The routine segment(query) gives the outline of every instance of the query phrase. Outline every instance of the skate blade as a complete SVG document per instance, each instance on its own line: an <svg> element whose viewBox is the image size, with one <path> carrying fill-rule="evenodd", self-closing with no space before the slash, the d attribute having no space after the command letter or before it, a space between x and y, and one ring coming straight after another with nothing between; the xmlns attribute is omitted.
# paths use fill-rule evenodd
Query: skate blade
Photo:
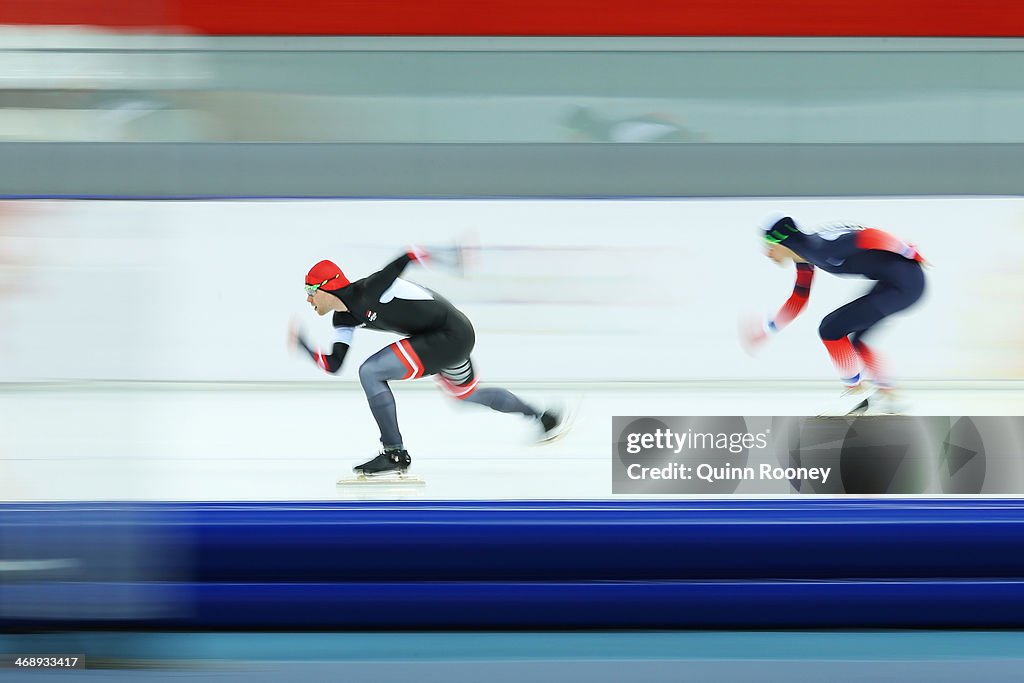
<svg viewBox="0 0 1024 683"><path fill-rule="evenodd" d="M870 406L868 397L863 400L846 413L838 414L832 414L824 413L817 415L818 418L829 419L836 419L866 415Z"/></svg>
<svg viewBox="0 0 1024 683"><path fill-rule="evenodd" d="M906 416L909 414L906 406L901 405L897 406L883 406L877 407L873 406L869 406L869 410L864 414L871 416L878 416L882 417L887 416Z"/></svg>
<svg viewBox="0 0 1024 683"><path fill-rule="evenodd" d="M426 484L425 480L416 475L412 475L396 473L384 473L382 474L370 475L360 474L350 478L344 478L337 481L337 486L423 486Z"/></svg>
<svg viewBox="0 0 1024 683"><path fill-rule="evenodd" d="M855 406L852 410L847 413L847 415L863 415L868 411L869 407L869 399L865 397L865 399Z"/></svg>

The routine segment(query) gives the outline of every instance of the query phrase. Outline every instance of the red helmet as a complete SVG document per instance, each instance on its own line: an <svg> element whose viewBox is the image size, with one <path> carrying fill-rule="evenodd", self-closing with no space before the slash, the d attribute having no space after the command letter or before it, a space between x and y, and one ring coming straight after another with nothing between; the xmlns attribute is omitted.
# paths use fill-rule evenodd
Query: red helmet
<svg viewBox="0 0 1024 683"><path fill-rule="evenodd" d="M314 265L308 272L305 278L305 284L307 288L314 288L310 293L316 289L322 289L326 291L333 291L346 287L350 282L339 267L331 261L327 260L322 260Z"/></svg>

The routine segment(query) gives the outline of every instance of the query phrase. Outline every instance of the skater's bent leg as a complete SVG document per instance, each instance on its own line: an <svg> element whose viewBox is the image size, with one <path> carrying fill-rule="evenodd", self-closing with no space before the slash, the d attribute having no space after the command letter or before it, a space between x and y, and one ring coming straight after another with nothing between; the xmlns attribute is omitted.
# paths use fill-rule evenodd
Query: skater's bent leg
<svg viewBox="0 0 1024 683"><path fill-rule="evenodd" d="M366 359L359 369L359 379L366 396L372 414L380 430L381 442L385 448L403 448L402 437L398 426L397 411L394 396L387 382L390 380L403 379L409 372L389 346Z"/></svg>
<svg viewBox="0 0 1024 683"><path fill-rule="evenodd" d="M868 374L876 386L881 389L888 389L892 387L892 382L884 362L878 353L864 342L864 337L869 330L860 331L852 335L850 339L854 348L863 361Z"/></svg>
<svg viewBox="0 0 1024 683"><path fill-rule="evenodd" d="M837 340L823 340L825 347L842 382L848 387L856 387L861 381L862 361L849 340L845 337Z"/></svg>
<svg viewBox="0 0 1024 683"><path fill-rule="evenodd" d="M541 412L528 405L508 390L495 387L479 388L471 358L457 365L440 371L436 380L446 392L454 398L489 408L501 413L518 413L531 418L538 418Z"/></svg>
<svg viewBox="0 0 1024 683"><path fill-rule="evenodd" d="M853 303L864 302L846 319L856 318L856 331L849 337L854 349L861 359L875 385L884 390L892 389L892 381L882 359L874 349L865 344L865 337L881 321L893 314L910 307L921 298L924 288L924 275L919 265L909 262L898 262L890 269L889 276L885 282L880 282L861 300Z"/></svg>
<svg viewBox="0 0 1024 683"><path fill-rule="evenodd" d="M870 294L854 301L832 312L823 319L819 327L819 334L837 372L844 383L851 387L859 384L865 361L860 355L850 339L850 335L870 328L885 315L870 302Z"/></svg>
<svg viewBox="0 0 1024 683"><path fill-rule="evenodd" d="M478 389L464 399L466 402L481 405L502 413L519 413L528 417L539 417L541 413L524 402L508 390L496 387Z"/></svg>

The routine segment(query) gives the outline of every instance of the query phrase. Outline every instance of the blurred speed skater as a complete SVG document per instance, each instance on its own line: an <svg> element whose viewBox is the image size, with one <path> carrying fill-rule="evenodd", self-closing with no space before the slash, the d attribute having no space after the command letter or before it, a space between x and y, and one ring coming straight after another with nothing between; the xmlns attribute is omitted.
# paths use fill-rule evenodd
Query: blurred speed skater
<svg viewBox="0 0 1024 683"><path fill-rule="evenodd" d="M565 427L562 413L553 410L539 411L503 388L480 388L470 355L475 345L475 332L470 320L458 309L437 293L399 277L410 263L425 263L432 255L423 248L412 248L379 271L351 283L338 265L328 260L317 262L304 278L307 301L320 316L333 313L334 340L329 354L315 348L294 326L290 333L290 342L305 351L320 368L332 374L339 371L348 352L356 327L396 333L405 337L372 355L359 367L359 379L374 418L379 428L382 448L379 455L353 469L360 476L406 471L412 462L399 429L395 399L388 382L432 376L451 397L505 413L518 413L536 421L542 433L541 440L553 440Z"/></svg>
<svg viewBox="0 0 1024 683"><path fill-rule="evenodd" d="M793 218L786 216L772 222L763 231L768 257L781 266L793 261L796 268L796 283L789 298L774 316L743 331L745 343L749 351L755 349L794 320L806 306L816 268L840 276L858 277L874 281L872 288L863 296L831 312L820 322L819 335L846 388L837 405L822 414L837 415L865 412L900 412L902 407L889 376L877 352L866 344L865 339L882 320L915 304L921 297L925 289L924 259L914 246L880 229L852 225L832 226L808 234L798 228ZM869 388L863 381L865 374L875 387Z"/></svg>

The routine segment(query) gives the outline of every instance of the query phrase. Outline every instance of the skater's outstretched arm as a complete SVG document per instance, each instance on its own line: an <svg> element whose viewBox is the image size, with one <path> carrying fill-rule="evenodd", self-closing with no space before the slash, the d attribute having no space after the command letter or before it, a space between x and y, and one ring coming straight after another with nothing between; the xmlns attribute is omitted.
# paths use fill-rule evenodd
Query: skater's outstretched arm
<svg viewBox="0 0 1024 683"><path fill-rule="evenodd" d="M740 340L743 347L750 355L756 355L768 338L782 330L798 316L806 306L814 273L814 265L803 262L796 262L797 277L793 292L774 317L764 318L745 318L740 321Z"/></svg>
<svg viewBox="0 0 1024 683"><path fill-rule="evenodd" d="M806 307L809 297L810 289L814 275L814 266L809 263L801 263L796 263L797 276L793 291L790 296L773 318L767 321L768 332L772 333L780 331L790 324Z"/></svg>
<svg viewBox="0 0 1024 683"><path fill-rule="evenodd" d="M295 325L291 326L289 337L290 345L301 349L307 353L316 365L325 371L333 374L338 372L341 368L350 346L354 331L354 327L335 327L335 336L330 354L325 354L317 347L309 343L302 332Z"/></svg>
<svg viewBox="0 0 1024 683"><path fill-rule="evenodd" d="M365 288L370 291L386 291L402 273L408 264L415 262L424 263L428 258L428 254L425 249L418 247L410 247L409 250L377 272L370 275L365 279Z"/></svg>

